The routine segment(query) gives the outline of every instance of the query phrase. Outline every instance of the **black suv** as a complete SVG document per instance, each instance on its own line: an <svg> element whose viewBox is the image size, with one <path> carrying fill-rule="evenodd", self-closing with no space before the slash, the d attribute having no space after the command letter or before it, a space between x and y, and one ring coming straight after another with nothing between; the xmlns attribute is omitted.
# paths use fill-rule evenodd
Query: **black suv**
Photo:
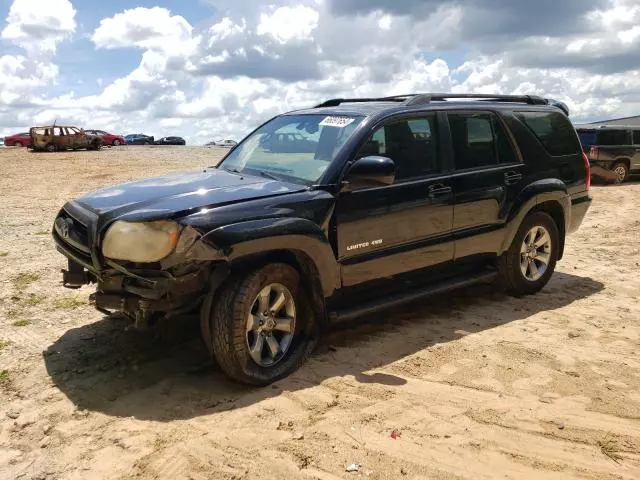
<svg viewBox="0 0 640 480"><path fill-rule="evenodd" d="M421 94L373 99L333 99L312 108L280 115L263 124L230 151L217 167L107 187L67 203L56 217L53 234L58 249L70 260L62 282L72 289L90 282L98 284L91 300L102 313L123 312L141 328L164 318L199 310L204 341L223 370L233 379L250 384L265 385L296 370L314 348L319 332L330 325L476 283L498 280L512 295L534 294L547 283L564 251L565 235L577 229L591 204L589 165L564 105L533 96Z"/></svg>
<svg viewBox="0 0 640 480"><path fill-rule="evenodd" d="M628 179L630 173L640 173L640 126L629 126L606 125L602 126L577 126L576 128L585 152L588 156L592 169L593 175L617 184L622 183Z"/></svg>

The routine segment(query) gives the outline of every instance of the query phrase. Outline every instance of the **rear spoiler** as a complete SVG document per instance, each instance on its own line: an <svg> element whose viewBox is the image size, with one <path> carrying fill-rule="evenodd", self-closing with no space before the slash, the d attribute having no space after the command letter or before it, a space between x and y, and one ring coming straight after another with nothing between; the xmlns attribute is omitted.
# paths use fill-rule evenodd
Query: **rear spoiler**
<svg viewBox="0 0 640 480"><path fill-rule="evenodd" d="M558 108L563 111L567 117L571 114L570 113L568 106L563 102L553 99L547 98L545 100L548 105L554 106Z"/></svg>

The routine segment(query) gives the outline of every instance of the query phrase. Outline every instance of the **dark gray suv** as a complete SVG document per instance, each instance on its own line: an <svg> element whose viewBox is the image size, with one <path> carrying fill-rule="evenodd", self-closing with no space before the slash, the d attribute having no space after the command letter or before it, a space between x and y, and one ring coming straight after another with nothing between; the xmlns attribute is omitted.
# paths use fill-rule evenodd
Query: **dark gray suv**
<svg viewBox="0 0 640 480"><path fill-rule="evenodd" d="M583 148L589 159L593 175L617 184L622 183L628 179L630 173L640 173L640 126L578 126L576 129L579 135Z"/></svg>

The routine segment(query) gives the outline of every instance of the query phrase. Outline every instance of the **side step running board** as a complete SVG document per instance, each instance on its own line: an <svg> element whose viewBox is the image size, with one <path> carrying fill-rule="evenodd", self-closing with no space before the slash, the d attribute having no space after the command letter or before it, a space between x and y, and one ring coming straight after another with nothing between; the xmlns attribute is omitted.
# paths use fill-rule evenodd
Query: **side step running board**
<svg viewBox="0 0 640 480"><path fill-rule="evenodd" d="M352 320L356 318L423 299L472 285L485 282L489 282L495 279L497 275L497 271L490 271L468 276L456 278L433 284L423 288L415 289L399 294L373 301L354 308L331 312L330 319L332 323L343 322Z"/></svg>

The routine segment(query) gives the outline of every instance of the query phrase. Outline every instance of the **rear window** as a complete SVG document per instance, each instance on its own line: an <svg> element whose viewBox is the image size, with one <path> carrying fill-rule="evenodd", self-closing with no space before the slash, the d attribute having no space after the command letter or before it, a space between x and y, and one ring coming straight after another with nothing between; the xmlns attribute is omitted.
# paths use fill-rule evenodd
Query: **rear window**
<svg viewBox="0 0 640 480"><path fill-rule="evenodd" d="M581 152L581 148L578 142L577 136L573 126L567 118L562 114L558 112L517 112L518 117L536 136L548 152L554 156L568 155Z"/></svg>
<svg viewBox="0 0 640 480"><path fill-rule="evenodd" d="M624 130L608 130L602 130L597 133L597 145L607 146L626 145L631 145L630 131Z"/></svg>
<svg viewBox="0 0 640 480"><path fill-rule="evenodd" d="M595 142L596 136L595 131L585 131L577 130L582 145L585 146L590 146L595 144Z"/></svg>

